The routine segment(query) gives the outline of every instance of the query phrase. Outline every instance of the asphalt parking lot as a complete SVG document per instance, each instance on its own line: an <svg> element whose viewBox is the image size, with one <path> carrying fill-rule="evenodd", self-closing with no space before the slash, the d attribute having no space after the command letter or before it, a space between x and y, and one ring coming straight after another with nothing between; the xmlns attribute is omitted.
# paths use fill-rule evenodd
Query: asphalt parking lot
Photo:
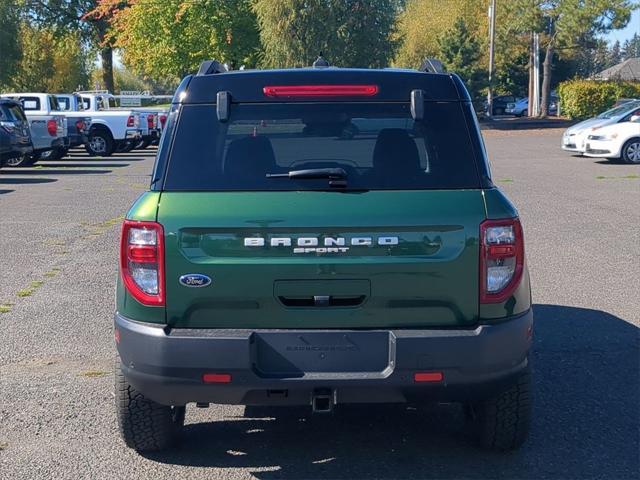
<svg viewBox="0 0 640 480"><path fill-rule="evenodd" d="M640 167L568 155L559 149L561 130L538 131L488 131L485 136L495 179L519 208L525 229L527 254L531 272L536 325L533 358L535 389L534 422L530 439L520 451L502 455L479 451L464 430L462 413L457 405L369 407L350 408L333 416L308 417L306 411L217 406L207 409L188 408L184 444L173 452L143 456L127 449L117 435L112 394L114 345L111 334L119 225L130 203L147 187L155 151L133 152L95 160L78 151L62 161L40 163L32 169L0 169L0 478L224 478L295 479L418 478L518 478L537 479L636 478L640 469L640 207Z"/></svg>

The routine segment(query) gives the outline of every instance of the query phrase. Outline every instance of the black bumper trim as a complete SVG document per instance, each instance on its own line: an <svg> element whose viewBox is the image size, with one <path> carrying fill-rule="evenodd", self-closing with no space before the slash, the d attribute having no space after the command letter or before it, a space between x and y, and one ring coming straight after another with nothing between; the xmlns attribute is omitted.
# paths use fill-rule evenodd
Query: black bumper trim
<svg viewBox="0 0 640 480"><path fill-rule="evenodd" d="M394 402L426 397L435 400L462 401L487 395L498 389L527 367L533 315L530 310L500 324L478 325L475 329L373 330L379 340L369 344L363 330L222 330L168 329L164 326L133 321L115 313L115 325L119 335L118 349L122 363L121 368L128 381L145 395L159 403L170 405L183 405L190 402L204 402L234 404L307 404L314 389L324 388L336 391L337 402ZM294 370L279 375L265 374L259 362L269 362L269 366L288 365L315 365L308 359L277 348L290 343L270 343L267 360L259 349L262 337L272 339L282 335L295 335L313 339L316 333L349 337L363 348L356 355L369 355L375 368L363 368L362 357L354 363L359 370L345 372L334 369L324 372L317 368L312 371ZM443 382L418 384L413 381L413 373L437 370L445 375ZM231 373L232 381L227 384L205 384L201 381L202 373ZM325 361L333 354L340 361L350 357L324 351L310 351L309 355L325 354ZM379 341L380 334L389 336L389 348L383 346ZM287 391L287 396L270 397L269 391Z"/></svg>

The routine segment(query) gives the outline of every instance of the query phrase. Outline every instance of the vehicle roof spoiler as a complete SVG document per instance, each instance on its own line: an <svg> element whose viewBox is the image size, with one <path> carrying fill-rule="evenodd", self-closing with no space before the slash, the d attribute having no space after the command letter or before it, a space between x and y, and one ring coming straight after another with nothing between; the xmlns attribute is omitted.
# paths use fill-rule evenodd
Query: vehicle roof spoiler
<svg viewBox="0 0 640 480"><path fill-rule="evenodd" d="M426 58L423 62L418 71L429 73L445 73L446 71L442 63L438 60L434 58Z"/></svg>
<svg viewBox="0 0 640 480"><path fill-rule="evenodd" d="M197 73L198 76L229 72L227 66L215 60L207 60L202 62L199 69Z"/></svg>

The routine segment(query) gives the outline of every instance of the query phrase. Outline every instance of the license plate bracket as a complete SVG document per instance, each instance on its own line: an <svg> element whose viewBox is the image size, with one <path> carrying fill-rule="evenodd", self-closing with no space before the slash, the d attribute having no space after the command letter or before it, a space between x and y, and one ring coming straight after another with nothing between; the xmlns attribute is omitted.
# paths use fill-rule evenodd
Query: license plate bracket
<svg viewBox="0 0 640 480"><path fill-rule="evenodd" d="M360 374L380 376L387 375L393 367L395 354L395 338L390 331L370 331L366 332L356 331L335 332L317 331L288 331L286 332L257 332L252 335L252 353L254 369L258 375L266 377L345 376Z"/></svg>

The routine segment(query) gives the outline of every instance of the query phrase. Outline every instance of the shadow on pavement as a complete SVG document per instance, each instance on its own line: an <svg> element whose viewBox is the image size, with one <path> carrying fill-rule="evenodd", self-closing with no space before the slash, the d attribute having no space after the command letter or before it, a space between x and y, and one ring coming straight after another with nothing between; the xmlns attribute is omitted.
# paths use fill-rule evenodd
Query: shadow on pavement
<svg viewBox="0 0 640 480"><path fill-rule="evenodd" d="M102 174L111 173L111 170L101 169L84 169L73 167L66 169L30 168L32 169L17 169L3 173L12 173L20 175L72 175L95 174Z"/></svg>
<svg viewBox="0 0 640 480"><path fill-rule="evenodd" d="M0 189L0 195L10 193L14 191L15 190Z"/></svg>
<svg viewBox="0 0 640 480"><path fill-rule="evenodd" d="M602 311L554 305L535 305L535 341L532 359L535 386L534 419L531 437L522 449L516 452L500 454L479 450L465 430L461 409L458 405L390 406L352 406L343 414L309 417L305 409L247 408L244 417L208 423L186 425L183 445L173 451L146 455L150 459L163 463L206 467L247 468L259 479L291 478L329 479L382 478L532 478L634 478L640 468L638 430L640 423L639 331L637 327L615 316Z"/></svg>
<svg viewBox="0 0 640 480"><path fill-rule="evenodd" d="M97 168L95 167L104 168L119 168L126 167L130 165L129 163L102 163L103 161L87 162L80 164L75 162L63 163L37 162L43 168L68 168L72 169L83 168ZM66 162L66 159L61 160Z"/></svg>
<svg viewBox="0 0 640 480"><path fill-rule="evenodd" d="M32 184L47 183L56 182L58 179L42 178L16 178L14 177L8 178L3 175L10 172L4 171L0 177L0 184ZM21 171L14 171L10 173L20 174L24 172Z"/></svg>

